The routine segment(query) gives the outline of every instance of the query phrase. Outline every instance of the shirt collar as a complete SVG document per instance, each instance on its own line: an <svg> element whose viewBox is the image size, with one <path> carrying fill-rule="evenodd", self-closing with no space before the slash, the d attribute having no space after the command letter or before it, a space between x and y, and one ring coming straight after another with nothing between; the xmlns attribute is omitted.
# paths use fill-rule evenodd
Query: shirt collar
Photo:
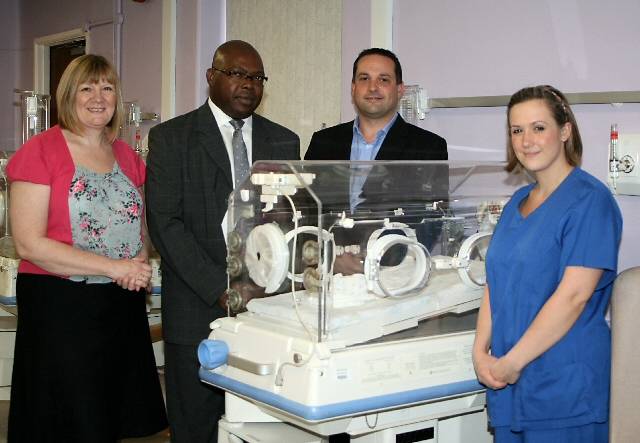
<svg viewBox="0 0 640 443"><path fill-rule="evenodd" d="M398 115L397 111L395 114L385 126L376 133L376 139L382 136L386 136L389 130L393 125L397 119ZM360 130L359 125L359 116L356 116L353 127L353 132L364 139L364 137Z"/></svg>
<svg viewBox="0 0 640 443"><path fill-rule="evenodd" d="M231 124L228 122L233 119L225 113L208 97L208 103L211 110L219 127L227 127L232 128ZM252 129L252 114L250 116L242 120L244 121L243 130L247 129L250 130Z"/></svg>

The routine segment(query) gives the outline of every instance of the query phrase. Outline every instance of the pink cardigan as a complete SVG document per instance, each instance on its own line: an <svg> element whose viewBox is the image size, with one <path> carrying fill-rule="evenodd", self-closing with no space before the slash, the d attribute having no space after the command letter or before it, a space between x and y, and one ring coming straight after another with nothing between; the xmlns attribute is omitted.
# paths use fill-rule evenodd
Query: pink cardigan
<svg viewBox="0 0 640 443"><path fill-rule="evenodd" d="M21 181L50 186L51 190L49 202L47 225L47 237L71 245L73 245L68 202L70 184L75 172L75 166L60 127L56 125L50 129L31 138L11 157L6 169L9 182ZM116 140L112 145L115 158L121 169L133 183L137 187L143 186L145 179L145 165L138 155L124 141ZM17 272L52 275L50 273L32 263L22 259Z"/></svg>

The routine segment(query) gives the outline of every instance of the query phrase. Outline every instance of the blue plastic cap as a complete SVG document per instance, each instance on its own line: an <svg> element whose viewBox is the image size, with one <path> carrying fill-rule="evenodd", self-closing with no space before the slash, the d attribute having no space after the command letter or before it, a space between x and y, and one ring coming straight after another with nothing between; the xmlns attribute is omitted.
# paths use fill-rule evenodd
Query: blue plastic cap
<svg viewBox="0 0 640 443"><path fill-rule="evenodd" d="M214 369L227 363L229 351L228 345L224 341L205 339L201 341L198 347L198 358L202 367L208 370Z"/></svg>

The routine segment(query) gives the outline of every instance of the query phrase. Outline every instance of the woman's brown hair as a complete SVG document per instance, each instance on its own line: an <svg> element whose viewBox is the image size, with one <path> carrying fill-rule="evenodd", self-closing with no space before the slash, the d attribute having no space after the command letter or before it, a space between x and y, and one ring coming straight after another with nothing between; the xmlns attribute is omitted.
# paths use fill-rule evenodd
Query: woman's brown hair
<svg viewBox="0 0 640 443"><path fill-rule="evenodd" d="M566 98L560 91L553 87L548 85L541 85L537 86L523 88L512 95L507 107L507 164L505 169L510 172L522 168L522 166L516 156L512 145L510 131L510 112L513 106L531 100L543 100L549 108L554 119L559 126L563 126L566 122L571 124L571 134L568 140L564 144L565 156L568 163L572 166L577 166L581 163L582 151L582 143L576 119L570 107Z"/></svg>

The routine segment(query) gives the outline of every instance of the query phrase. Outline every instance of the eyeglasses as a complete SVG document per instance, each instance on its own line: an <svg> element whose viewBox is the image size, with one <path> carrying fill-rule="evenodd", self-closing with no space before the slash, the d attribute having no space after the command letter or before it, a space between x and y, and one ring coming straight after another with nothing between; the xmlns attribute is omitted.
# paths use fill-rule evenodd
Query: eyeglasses
<svg viewBox="0 0 640 443"><path fill-rule="evenodd" d="M234 80L240 81L245 79L256 83L257 84L261 85L269 79L265 75L259 74L251 75L244 71L234 69L232 70L226 70L217 68L213 66L212 67L213 70L223 73L229 77Z"/></svg>

